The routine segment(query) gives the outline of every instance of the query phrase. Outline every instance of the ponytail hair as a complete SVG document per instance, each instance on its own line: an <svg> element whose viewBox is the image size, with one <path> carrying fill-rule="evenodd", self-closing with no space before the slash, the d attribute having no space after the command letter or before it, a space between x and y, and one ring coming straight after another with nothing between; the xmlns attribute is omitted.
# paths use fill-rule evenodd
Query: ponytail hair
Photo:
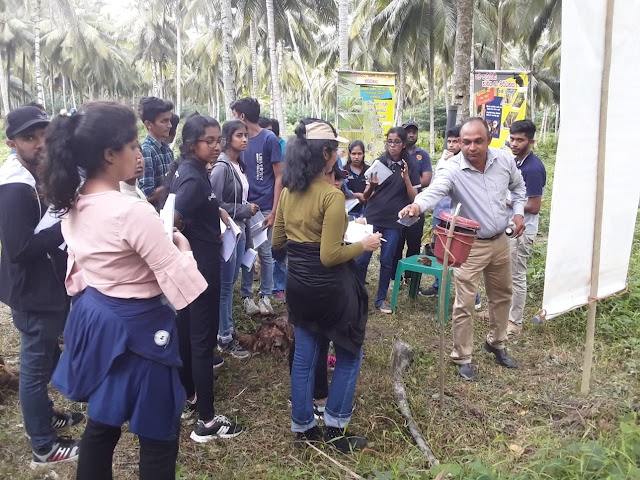
<svg viewBox="0 0 640 480"><path fill-rule="evenodd" d="M337 136L334 128L327 121L311 118L307 118L302 120L295 129L295 137L290 138L287 144L285 155L282 184L291 191L305 191L311 183L326 167L326 161L323 155L326 151L333 152L337 150L339 141L327 139L306 139L307 125L318 122L326 123L333 131L335 136Z"/></svg>
<svg viewBox="0 0 640 480"><path fill-rule="evenodd" d="M46 132L46 158L41 171L45 201L49 202L57 213L66 213L74 206L81 181L79 169L83 169L86 179L90 179L106 168L105 150L110 149L118 151L137 138L136 116L132 109L116 102L104 101L90 102L82 108L81 112L71 116L59 115L48 126Z"/></svg>

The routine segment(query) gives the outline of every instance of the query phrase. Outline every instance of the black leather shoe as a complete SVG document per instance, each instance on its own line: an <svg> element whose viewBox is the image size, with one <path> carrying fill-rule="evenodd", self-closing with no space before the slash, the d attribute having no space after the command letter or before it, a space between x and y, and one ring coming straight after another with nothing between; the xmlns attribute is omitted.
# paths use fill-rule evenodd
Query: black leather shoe
<svg viewBox="0 0 640 480"><path fill-rule="evenodd" d="M517 363L508 354L506 348L498 349L492 346L485 340L485 350L490 353L494 354L496 360L499 365L509 368L517 369L518 367Z"/></svg>
<svg viewBox="0 0 640 480"><path fill-rule="evenodd" d="M476 381L477 379L476 371L475 366L470 363L465 364L461 364L457 365L459 375L466 381Z"/></svg>

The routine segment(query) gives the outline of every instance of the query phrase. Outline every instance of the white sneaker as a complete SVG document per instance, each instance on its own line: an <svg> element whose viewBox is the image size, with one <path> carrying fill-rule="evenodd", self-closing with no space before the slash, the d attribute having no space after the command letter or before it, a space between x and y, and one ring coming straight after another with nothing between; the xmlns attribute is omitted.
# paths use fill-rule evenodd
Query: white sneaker
<svg viewBox="0 0 640 480"><path fill-rule="evenodd" d="M261 296L258 303L259 313L262 315L273 315L274 311L270 301L270 298L266 296Z"/></svg>
<svg viewBox="0 0 640 480"><path fill-rule="evenodd" d="M245 297L243 300L243 306L247 315L252 316L261 313L261 309L259 308L251 297Z"/></svg>
<svg viewBox="0 0 640 480"><path fill-rule="evenodd" d="M477 301L474 305L474 308L476 312L482 310L482 303L481 299L477 299Z"/></svg>

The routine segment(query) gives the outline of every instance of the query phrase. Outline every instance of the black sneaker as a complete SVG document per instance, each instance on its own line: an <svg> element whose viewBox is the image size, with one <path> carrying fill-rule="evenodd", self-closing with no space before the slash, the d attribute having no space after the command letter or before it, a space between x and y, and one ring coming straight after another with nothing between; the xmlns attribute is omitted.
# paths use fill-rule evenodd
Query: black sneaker
<svg viewBox="0 0 640 480"><path fill-rule="evenodd" d="M244 427L231 423L228 418L222 415L215 415L212 425L208 426L202 420L198 420L190 436L191 439L198 443L205 443L213 439L218 438L227 439L236 437L244 431Z"/></svg>
<svg viewBox="0 0 640 480"><path fill-rule="evenodd" d="M304 432L297 432L294 441L294 448L303 448L307 447L306 442L315 443L321 443L324 439L324 434L321 428L317 426L312 427Z"/></svg>
<svg viewBox="0 0 640 480"><path fill-rule="evenodd" d="M79 445L80 441L67 437L58 437L50 450L42 453L33 452L32 460L30 464L30 469L35 469L42 466L48 466L60 463L68 462L77 460L79 451Z"/></svg>
<svg viewBox="0 0 640 480"><path fill-rule="evenodd" d="M182 413L181 415L181 419L189 419L197 409L197 395L195 395L193 401L191 401L187 399Z"/></svg>
<svg viewBox="0 0 640 480"><path fill-rule="evenodd" d="M83 414L78 412L74 412L65 414L58 412L54 412L51 421L52 426L57 432L61 432L65 431L74 426L82 422L85 418Z"/></svg>
<svg viewBox="0 0 640 480"><path fill-rule="evenodd" d="M353 451L360 450L366 446L367 442L366 438L349 434L343 429L335 427L326 427L324 434L324 442L328 445L332 446L343 453L349 453Z"/></svg>
<svg viewBox="0 0 640 480"><path fill-rule="evenodd" d="M438 289L437 289L433 287L429 287L429 288L421 290L418 291L419 295L426 297L436 297L438 294Z"/></svg>
<svg viewBox="0 0 640 480"><path fill-rule="evenodd" d="M213 368L214 370L219 368L224 365L224 361L223 358L219 357L214 355L213 362Z"/></svg>
<svg viewBox="0 0 640 480"><path fill-rule="evenodd" d="M226 343L220 342L218 346L218 350L224 353L227 353L236 358L242 359L250 357L251 353L243 348L236 339L232 339L232 340Z"/></svg>

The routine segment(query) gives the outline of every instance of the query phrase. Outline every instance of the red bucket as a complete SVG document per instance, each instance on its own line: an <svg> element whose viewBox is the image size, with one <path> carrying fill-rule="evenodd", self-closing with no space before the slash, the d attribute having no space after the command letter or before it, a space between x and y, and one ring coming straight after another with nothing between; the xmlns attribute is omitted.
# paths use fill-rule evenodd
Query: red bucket
<svg viewBox="0 0 640 480"><path fill-rule="evenodd" d="M480 228L479 222L462 217L457 217L449 252L448 265L452 267L460 267L467 259L476 237L476 233ZM452 215L447 212L442 212L438 217L440 221L435 230L436 240L434 254L439 263L443 264L444 260L445 247L447 239L447 233Z"/></svg>

